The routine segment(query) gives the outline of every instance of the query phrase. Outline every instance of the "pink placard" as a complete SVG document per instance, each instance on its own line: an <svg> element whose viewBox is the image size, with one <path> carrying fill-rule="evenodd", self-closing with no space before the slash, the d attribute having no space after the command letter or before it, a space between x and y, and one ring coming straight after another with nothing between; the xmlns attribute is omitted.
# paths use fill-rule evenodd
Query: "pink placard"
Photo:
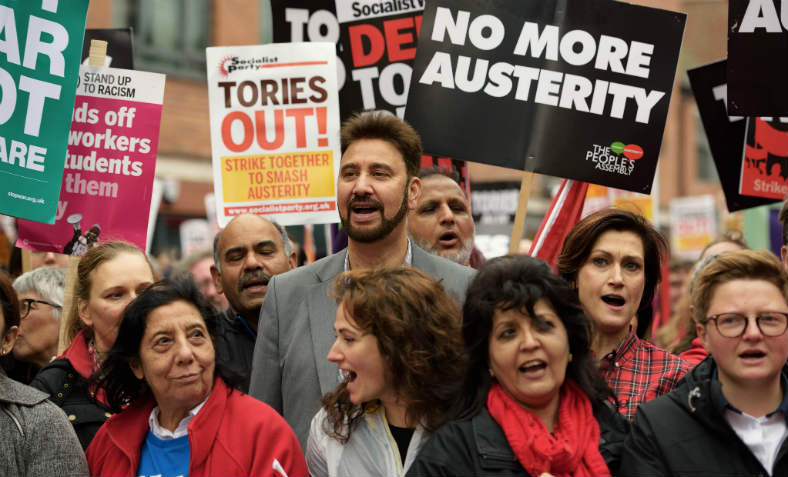
<svg viewBox="0 0 788 477"><path fill-rule="evenodd" d="M110 96L138 97L137 90L146 85L153 88L147 75L155 75L154 80L163 93L164 76L149 73L103 68L116 76L105 75L99 82L92 76L94 88L85 83L88 76L81 75L80 89L103 93L98 95L78 94L75 103L60 196L55 223L51 225L24 220L18 221L19 235L16 246L28 249L80 255L96 243L112 240L125 240L145 249L162 107L160 103L114 98ZM135 81L141 73L148 81ZM140 91L139 96L148 95L148 91Z"/></svg>

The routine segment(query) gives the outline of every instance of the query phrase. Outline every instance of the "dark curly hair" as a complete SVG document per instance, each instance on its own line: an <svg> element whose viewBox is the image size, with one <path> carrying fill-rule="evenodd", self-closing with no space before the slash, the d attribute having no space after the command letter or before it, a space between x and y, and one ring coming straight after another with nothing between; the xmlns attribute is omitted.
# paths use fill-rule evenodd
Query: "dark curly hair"
<svg viewBox="0 0 788 477"><path fill-rule="evenodd" d="M408 420L421 423L428 432L432 432L445 422L454 418L455 403L466 368L460 329L460 310L458 304L445 291L441 284L413 267L394 268L344 272L334 281L334 298L353 320L358 328L375 337L381 354L387 366L386 376L395 391L407 405ZM355 405L350 401L346 382L342 382L334 391L322 397L322 404L328 415L322 427L327 434L343 443L347 442L354 427L370 406L377 406L377 401Z"/></svg>
<svg viewBox="0 0 788 477"><path fill-rule="evenodd" d="M580 221L571 229L564 242L558 260L557 268L559 275L571 283L576 283L579 270L586 262L598 238L607 231L633 232L641 239L644 255L644 275L645 281L641 301L638 308L637 336L643 338L650 330L653 319L652 303L657 287L661 281L661 268L663 257L666 257L669 249L666 239L647 219L642 216L623 209L607 208L591 214Z"/></svg>
<svg viewBox="0 0 788 477"><path fill-rule="evenodd" d="M108 403L112 412L119 412L127 405L148 394L149 389L144 380L139 380L133 373L130 365L135 361L139 362L139 352L149 316L154 309L179 301L184 301L195 307L203 318L215 350L218 319L214 310L198 290L193 280L186 276L180 276L170 279L165 279L155 283L138 295L126 308L123 314L116 341L108 353L101 367L91 378L92 383L105 390ZM240 380L224 364L217 360L215 367L215 374L224 380L230 388L236 387Z"/></svg>
<svg viewBox="0 0 788 477"><path fill-rule="evenodd" d="M463 398L466 402L461 417L466 419L475 416L485 406L492 378L489 372L489 345L496 311L517 310L529 316L535 316L534 307L537 301L544 299L549 303L566 328L572 360L568 363L566 376L576 382L591 400L592 405L596 410L607 399L615 400L614 394L599 375L590 352L593 325L584 313L575 293L565 280L555 275L547 264L539 259L521 255L508 255L490 260L479 271L469 286L462 312L463 316L462 332L468 355L469 371L465 380Z"/></svg>

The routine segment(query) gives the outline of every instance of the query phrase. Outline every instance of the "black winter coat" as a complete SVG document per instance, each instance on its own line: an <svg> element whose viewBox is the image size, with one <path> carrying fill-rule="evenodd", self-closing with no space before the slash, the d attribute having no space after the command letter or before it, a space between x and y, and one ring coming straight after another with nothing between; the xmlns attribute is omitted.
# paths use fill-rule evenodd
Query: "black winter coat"
<svg viewBox="0 0 788 477"><path fill-rule="evenodd" d="M438 429L423 446L418 456L407 472L407 477L430 476L478 476L482 477L529 476L515 456L500 425L492 418L485 406L480 413L469 420L461 420L449 422ZM610 405L605 405L595 413L601 432L599 449L612 474L616 475L624 442L629 430L629 422L624 418Z"/></svg>
<svg viewBox="0 0 788 477"><path fill-rule="evenodd" d="M640 406L634 420L631 434L626 443L622 459L621 474L629 476L768 476L788 476L788 439L783 443L775 463L773 475L766 471L758 460L741 440L725 419L721 402L721 387L719 381L712 381L715 364L712 357L707 357L684 377L675 390Z"/></svg>
<svg viewBox="0 0 788 477"><path fill-rule="evenodd" d="M112 415L109 409L92 398L88 389L88 383L73 367L68 359L62 358L53 361L43 368L29 385L50 395L50 401L63 409L74 428L84 451L88 447L94 436L103 423Z"/></svg>
<svg viewBox="0 0 788 477"><path fill-rule="evenodd" d="M255 340L235 312L230 308L217 317L216 354L217 361L221 362L237 377L241 379L240 383L235 387L244 393L248 393L252 364L252 360L255 344Z"/></svg>

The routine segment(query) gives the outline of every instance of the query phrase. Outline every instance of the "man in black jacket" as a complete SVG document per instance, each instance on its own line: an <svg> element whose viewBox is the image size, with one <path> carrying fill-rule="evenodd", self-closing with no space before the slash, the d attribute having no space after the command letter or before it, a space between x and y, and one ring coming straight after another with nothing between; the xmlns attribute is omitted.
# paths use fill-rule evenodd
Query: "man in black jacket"
<svg viewBox="0 0 788 477"><path fill-rule="evenodd" d="M217 341L217 357L243 378L241 391L248 392L252 358L257 333L259 312L266 294L268 282L274 276L295 267L296 257L284 228L278 224L253 214L242 214L232 219L224 229L217 234L214 240L214 264L210 269L218 293L224 293L231 307L220 317Z"/></svg>

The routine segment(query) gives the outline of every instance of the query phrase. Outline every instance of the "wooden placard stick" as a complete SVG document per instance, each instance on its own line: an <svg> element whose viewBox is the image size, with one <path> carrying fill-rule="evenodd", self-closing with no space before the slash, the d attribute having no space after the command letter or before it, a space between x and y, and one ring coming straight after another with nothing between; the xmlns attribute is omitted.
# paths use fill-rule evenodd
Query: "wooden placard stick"
<svg viewBox="0 0 788 477"><path fill-rule="evenodd" d="M69 256L66 271L66 278L64 290L63 305L60 321L58 347L57 356L61 355L63 352L71 343L70 329L72 329L72 324L75 320L79 320L79 316L73 316L72 309L75 298L75 292L77 280L78 265L81 257L77 256Z"/></svg>
<svg viewBox="0 0 788 477"><path fill-rule="evenodd" d="M88 64L91 66L105 66L105 61L106 55L108 42L102 40L92 39L90 44Z"/></svg>
<svg viewBox="0 0 788 477"><path fill-rule="evenodd" d="M73 310L73 304L76 299L75 292L77 281L77 277L78 265L80 258L79 256L69 256L66 274L66 280L64 292L63 309L60 322L58 349L58 356L71 344L71 330L74 328L73 323L80 318L74 315ZM92 66L104 67L108 42L96 39L92 39L90 44L88 64Z"/></svg>
<svg viewBox="0 0 788 477"><path fill-rule="evenodd" d="M31 250L23 248L21 251L22 265L22 274L32 270L32 254Z"/></svg>
<svg viewBox="0 0 788 477"><path fill-rule="evenodd" d="M534 173L529 171L524 171L522 178L517 209L510 240L509 254L518 254L520 241L522 237L525 223L527 209Z"/></svg>

